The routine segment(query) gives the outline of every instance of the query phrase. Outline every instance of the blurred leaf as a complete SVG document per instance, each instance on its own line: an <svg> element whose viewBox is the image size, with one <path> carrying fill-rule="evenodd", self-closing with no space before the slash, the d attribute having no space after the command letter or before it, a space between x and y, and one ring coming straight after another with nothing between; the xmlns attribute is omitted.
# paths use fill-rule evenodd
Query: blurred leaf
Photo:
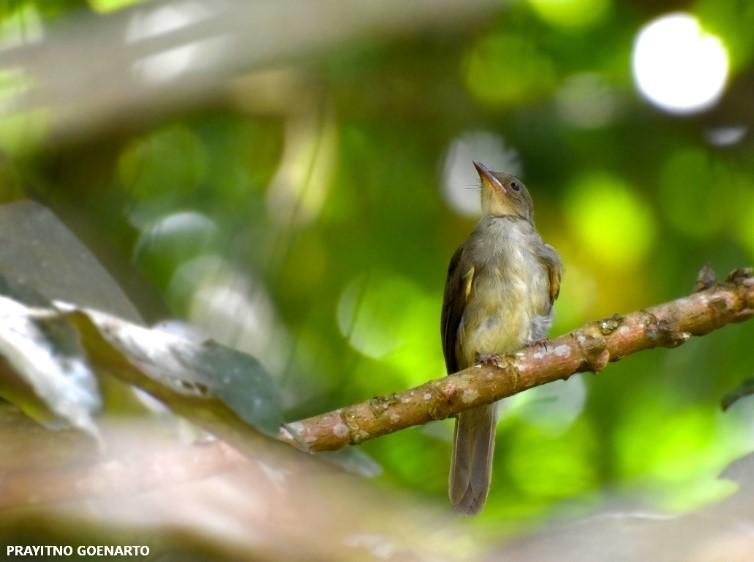
<svg viewBox="0 0 754 562"><path fill-rule="evenodd" d="M46 110L46 140L68 141L115 127L132 127L136 123L201 105L209 99L223 98L227 81L250 69L273 66L353 44L356 38L382 38L409 32L456 27L500 9L497 0L477 0L460 3L449 0L417 0L408 3L397 0L365 1L345 4L337 0L254 2L215 2L207 0L184 3L161 0L127 8L104 16L81 14L60 24L34 41L0 51L0 67L21 68L29 86L20 91L0 111L0 138L14 119ZM11 138L23 138L14 127Z"/></svg>
<svg viewBox="0 0 754 562"><path fill-rule="evenodd" d="M143 328L94 310L71 310L65 315L77 328L93 365L143 389L183 416L204 426L209 422L214 429L228 421L225 404L243 421L266 434L274 436L283 420L277 386L255 358L210 341L198 344L160 330Z"/></svg>
<svg viewBox="0 0 754 562"><path fill-rule="evenodd" d="M24 286L40 292L45 299L66 301L81 306L106 311L131 321L140 321L140 315L114 280L91 253L50 210L32 201L20 201L0 206L0 273L22 282Z"/></svg>
<svg viewBox="0 0 754 562"><path fill-rule="evenodd" d="M278 391L275 381L268 375L260 363L253 357L211 341L197 348L184 345L174 345L171 350L175 357L184 365L189 376L199 384L206 384L209 392L219 397L227 404L246 422L271 436L276 436L283 419Z"/></svg>
<svg viewBox="0 0 754 562"><path fill-rule="evenodd" d="M12 282L8 278L0 276L0 354L4 360L0 370L0 395L18 404L33 416L49 423L64 421L93 435L97 433L93 417L102 405L95 376L90 367L75 330L42 296L29 287ZM27 308L23 303L28 303L31 308Z"/></svg>
<svg viewBox="0 0 754 562"><path fill-rule="evenodd" d="M1 299L0 350L8 363L3 379L7 388L5 395L24 406L29 400L28 392L13 391L19 380L25 382L51 411L81 428L94 432L91 414L101 405L92 369L113 374L143 388L171 407L184 411L186 397L204 400L201 407L209 411L214 407L212 399L221 400L245 422L269 435L275 435L282 421L282 413L276 384L253 357L212 342L198 344L159 330L143 328L97 311L72 309L69 304L58 303L67 313L48 307L40 318L40 308L29 308L9 297ZM0 287L16 287L6 278L0 277ZM202 419L212 415L208 412L197 413L192 417ZM29 289L16 289L12 293L29 293ZM35 304L42 298L34 295ZM82 344L90 358L83 353ZM197 407L190 400L188 406Z"/></svg>

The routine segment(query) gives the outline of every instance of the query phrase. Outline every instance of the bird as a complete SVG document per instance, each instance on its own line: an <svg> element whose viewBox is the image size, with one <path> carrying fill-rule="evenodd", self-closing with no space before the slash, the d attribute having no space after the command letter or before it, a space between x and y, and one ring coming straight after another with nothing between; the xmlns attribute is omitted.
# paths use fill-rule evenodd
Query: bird
<svg viewBox="0 0 754 562"><path fill-rule="evenodd" d="M482 216L469 236L454 253L450 261L444 291L441 319L442 348L448 376L479 363L495 363L502 354L510 353L535 342L542 342L551 326L553 305L559 294L563 263L554 247L544 242L535 227L533 201L524 183L513 175L492 171L479 162L473 161L481 181L481 200ZM489 493L497 420L497 404L493 403L463 411L456 416L448 491L453 510L460 515L472 515L481 512Z"/></svg>

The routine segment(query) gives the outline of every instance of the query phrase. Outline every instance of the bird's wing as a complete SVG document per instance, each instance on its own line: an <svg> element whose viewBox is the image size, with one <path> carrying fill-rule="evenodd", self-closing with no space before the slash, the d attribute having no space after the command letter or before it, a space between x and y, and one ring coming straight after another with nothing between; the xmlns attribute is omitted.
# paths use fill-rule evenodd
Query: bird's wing
<svg viewBox="0 0 754 562"><path fill-rule="evenodd" d="M553 246L543 243L539 248L538 257L548 270L550 290L550 303L552 304L559 296L562 271L562 263L559 255Z"/></svg>
<svg viewBox="0 0 754 562"><path fill-rule="evenodd" d="M461 245L451 258L445 286L441 319L441 332L444 356L448 375L458 371L458 359L456 355L456 343L458 331L464 309L470 295L474 276L474 266L462 258L465 246Z"/></svg>

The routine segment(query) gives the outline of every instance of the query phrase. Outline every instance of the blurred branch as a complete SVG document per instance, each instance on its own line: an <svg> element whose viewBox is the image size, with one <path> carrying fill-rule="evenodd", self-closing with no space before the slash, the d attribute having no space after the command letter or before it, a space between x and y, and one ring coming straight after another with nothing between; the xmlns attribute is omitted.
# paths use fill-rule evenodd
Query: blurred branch
<svg viewBox="0 0 754 562"><path fill-rule="evenodd" d="M754 272L748 268L733 271L724 282L717 284L709 277L709 269L703 269L697 281L697 290L689 295L652 308L591 322L576 330L543 344L536 344L501 358L498 365L477 365L450 376L434 380L409 390L387 396L377 396L367 401L289 424L280 431L279 438L298 447L306 446L311 451L335 450L350 444L356 444L412 426L446 418L468 409L492 402L537 386L569 377L573 374L586 371L599 372L609 363L640 351L660 347L678 347L692 336L701 336L730 323L741 322L754 316Z"/></svg>
<svg viewBox="0 0 754 562"><path fill-rule="evenodd" d="M231 81L255 70L314 59L327 52L345 49L364 42L386 42L397 37L474 27L502 9L500 0L469 0L463 3L452 0L364 0L359 2L278 0L273 1L163 0L130 7L109 15L83 15L66 20L29 42L0 49L0 68L13 70L19 85L0 109L0 120L38 115L42 143L79 143L112 131L120 131L185 112L226 98Z"/></svg>

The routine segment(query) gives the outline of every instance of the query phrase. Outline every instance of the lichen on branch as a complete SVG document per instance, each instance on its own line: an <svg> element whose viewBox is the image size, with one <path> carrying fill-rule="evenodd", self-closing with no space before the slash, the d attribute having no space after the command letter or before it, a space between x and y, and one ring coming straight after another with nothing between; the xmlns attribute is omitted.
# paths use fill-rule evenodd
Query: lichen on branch
<svg viewBox="0 0 754 562"><path fill-rule="evenodd" d="M576 373L601 371L608 364L640 351L660 347L673 348L683 344L692 336L701 336L728 324L745 321L754 316L754 273L751 268L734 270L721 284L709 279L709 268L705 267L700 272L695 292L681 298L647 309L624 315L615 315L589 323L569 333L543 343L536 343L515 353L502 356L497 365L476 365L452 375L433 380L414 388L386 396L377 396L369 400L286 425L280 430L279 438L297 447L313 451L336 450L412 426L446 418L468 409L483 405L543 384L567 378Z"/></svg>

